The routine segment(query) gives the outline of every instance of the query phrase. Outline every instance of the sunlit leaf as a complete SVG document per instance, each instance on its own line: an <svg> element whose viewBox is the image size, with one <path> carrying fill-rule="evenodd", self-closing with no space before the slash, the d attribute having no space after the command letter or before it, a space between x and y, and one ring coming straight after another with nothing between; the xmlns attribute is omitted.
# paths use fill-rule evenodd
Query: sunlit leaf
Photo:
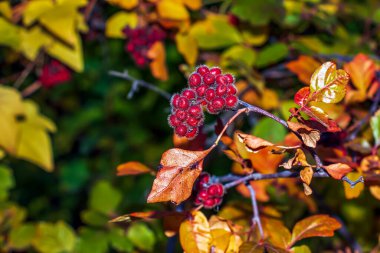
<svg viewBox="0 0 380 253"><path fill-rule="evenodd" d="M369 188L372 195L378 200L380 200L380 186L370 186Z"/></svg>
<svg viewBox="0 0 380 253"><path fill-rule="evenodd" d="M154 171L148 167L143 164L139 162L133 161L119 165L117 168L117 174L118 176L131 175L136 175L148 173L154 174Z"/></svg>
<svg viewBox="0 0 380 253"><path fill-rule="evenodd" d="M181 20L185 20L189 18L189 14L186 8L185 7L181 2L173 0L160 0L157 4L157 11L160 17L164 19Z"/></svg>
<svg viewBox="0 0 380 253"><path fill-rule="evenodd" d="M160 41L156 41L151 47L147 53L148 58L152 60L150 64L150 68L153 76L156 78L164 81L168 79L168 73L166 65L166 54L164 44Z"/></svg>
<svg viewBox="0 0 380 253"><path fill-rule="evenodd" d="M311 78L310 83L310 90L311 94L310 99L313 101L321 101L325 103L336 103L340 101L344 98L346 91L346 87L349 80L349 75L343 70L337 70L335 64L331 62L326 62L319 67L314 73Z"/></svg>
<svg viewBox="0 0 380 253"><path fill-rule="evenodd" d="M255 136L246 134L240 132L240 133L237 134L238 137L240 142L244 143L246 148L249 152L257 152L261 149L274 146L274 144L270 142Z"/></svg>
<svg viewBox="0 0 380 253"><path fill-rule="evenodd" d="M308 246L306 245L300 245L302 246L298 246L291 248L291 251L295 253L312 253L312 252Z"/></svg>
<svg viewBox="0 0 380 253"><path fill-rule="evenodd" d="M227 249L230 243L229 239L232 235L232 231L227 222L227 221L217 217L218 216L212 216L209 221L210 230L212 238L211 244L213 248L213 250L217 253L224 253Z"/></svg>
<svg viewBox="0 0 380 253"><path fill-rule="evenodd" d="M284 225L282 221L274 219L264 218L263 220L262 218L263 228L264 230L267 235L270 243L277 247L285 249L290 241L291 241L291 234L288 228Z"/></svg>
<svg viewBox="0 0 380 253"><path fill-rule="evenodd" d="M128 229L127 236L128 238L135 246L144 251L152 251L155 243L156 242L156 238L154 233L146 224L139 222L141 223L136 223L132 224L130 228Z"/></svg>
<svg viewBox="0 0 380 253"><path fill-rule="evenodd" d="M380 110L379 110L373 115L370 120L370 124L374 138L375 142L375 145L380 145Z"/></svg>
<svg viewBox="0 0 380 253"><path fill-rule="evenodd" d="M202 0L182 0L182 1L186 6L192 10L197 10L201 8L202 4Z"/></svg>
<svg viewBox="0 0 380 253"><path fill-rule="evenodd" d="M339 163L335 163L330 165L324 166L323 167L327 172L329 175L335 179L339 180L347 174L352 171L352 168L346 164Z"/></svg>
<svg viewBox="0 0 380 253"><path fill-rule="evenodd" d="M304 168L304 169L300 171L300 177L302 181L308 185L310 185L313 175L314 172L312 168L311 167L308 167Z"/></svg>
<svg viewBox="0 0 380 253"><path fill-rule="evenodd" d="M21 30L20 35L20 50L28 59L32 61L35 60L40 50L44 47L49 47L53 42L53 38L46 33L42 31L42 30L39 26L35 26L30 29Z"/></svg>
<svg viewBox="0 0 380 253"><path fill-rule="evenodd" d="M341 224L335 219L327 215L314 215L297 222L293 229L292 235L292 239L288 246L293 246L296 242L305 238L314 237L330 237L334 235L334 231L340 228Z"/></svg>
<svg viewBox="0 0 380 253"><path fill-rule="evenodd" d="M190 217L184 221L182 223L180 227L180 232L179 236L181 245L185 253L206 253L210 252L211 243L212 239L210 228L208 221L206 217L202 212L198 211L193 211Z"/></svg>
<svg viewBox="0 0 380 253"><path fill-rule="evenodd" d="M196 62L198 55L198 51L197 42L194 37L193 38L190 34L182 33L177 33L175 37L176 44L179 52L183 55L185 59L188 64L193 66Z"/></svg>
<svg viewBox="0 0 380 253"><path fill-rule="evenodd" d="M11 249L18 250L22 250L30 246L34 236L35 236L36 228L34 225L30 224L23 224L20 226L16 227L10 231L9 238L9 246Z"/></svg>
<svg viewBox="0 0 380 253"><path fill-rule="evenodd" d="M351 187L348 183L344 181L343 183L344 187L345 195L347 199L351 199L359 197L361 193L364 189L364 184L361 183L357 184L353 187ZM363 175L359 172L351 172L346 175L347 178L354 181L358 179L358 178Z"/></svg>
<svg viewBox="0 0 380 253"><path fill-rule="evenodd" d="M295 94L294 98L294 102L300 106L302 107L307 105L310 93L310 88L308 87L303 87Z"/></svg>
<svg viewBox="0 0 380 253"><path fill-rule="evenodd" d="M12 11L11 7L10 2L6 1L2 1L1 3L0 1L0 14L4 16L6 18L10 20L12 17Z"/></svg>
<svg viewBox="0 0 380 253"><path fill-rule="evenodd" d="M18 50L20 42L20 34L21 28L13 24L1 17L0 18L0 34L2 34L2 36L0 36L0 45L2 45L10 47L16 50Z"/></svg>
<svg viewBox="0 0 380 253"><path fill-rule="evenodd" d="M280 61L285 58L288 54L288 48L286 44L282 43L273 43L263 48L257 55L257 59L255 63L255 64L258 68L262 68L272 64Z"/></svg>
<svg viewBox="0 0 380 253"><path fill-rule="evenodd" d="M318 141L319 141L320 137L320 132L317 130L309 127L301 123L288 121L287 123L289 127L292 131L297 132L301 137L304 144L309 147L315 148Z"/></svg>
<svg viewBox="0 0 380 253"><path fill-rule="evenodd" d="M292 158L291 158L285 163L280 166L284 167L286 169L292 169L293 166L301 166L305 167L305 166L309 167L310 166L308 162L307 161L306 156L303 150L301 149L297 149L296 152Z"/></svg>
<svg viewBox="0 0 380 253"><path fill-rule="evenodd" d="M225 51L223 53L221 56L222 57L221 61L221 65L226 67L231 66L235 66L240 64L244 64L247 66L252 67L256 59L256 53L252 48L243 46L244 45L237 45L229 48Z"/></svg>
<svg viewBox="0 0 380 253"><path fill-rule="evenodd" d="M109 3L113 5L116 5L122 8L129 10L135 8L138 4L138 0L105 0Z"/></svg>
<svg viewBox="0 0 380 253"><path fill-rule="evenodd" d="M105 33L107 37L114 38L124 38L126 37L124 33L121 31L127 26L133 28L137 26L138 17L136 13L132 12L130 13L121 11L116 13L109 18L106 23L106 28Z"/></svg>
<svg viewBox="0 0 380 253"><path fill-rule="evenodd" d="M291 71L296 74L299 80L308 85L310 82L311 77L314 72L320 65L320 63L312 57L304 55L300 55L297 60L291 61L286 64L286 67Z"/></svg>
<svg viewBox="0 0 380 253"><path fill-rule="evenodd" d="M200 151L189 151L175 148L167 151L163 154L160 163L161 168L158 172L155 180L154 180L152 189L148 197L148 203L168 201L171 201L178 204L187 199L190 195L195 181L203 169L202 165L204 159L211 149Z"/></svg>

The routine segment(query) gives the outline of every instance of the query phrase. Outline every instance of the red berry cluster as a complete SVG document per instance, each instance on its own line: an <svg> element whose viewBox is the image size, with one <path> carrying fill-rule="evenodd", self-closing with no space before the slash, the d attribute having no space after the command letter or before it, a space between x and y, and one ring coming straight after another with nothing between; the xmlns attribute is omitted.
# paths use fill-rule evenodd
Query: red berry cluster
<svg viewBox="0 0 380 253"><path fill-rule="evenodd" d="M71 80L71 72L68 68L58 61L53 59L50 63L46 64L42 67L42 71L39 77L40 84L44 87L49 88L68 81Z"/></svg>
<svg viewBox="0 0 380 253"><path fill-rule="evenodd" d="M174 129L176 134L183 137L184 136L190 139L194 138L197 135L199 127L204 123L203 107L205 107L210 114L217 114L226 109L233 109L238 105L237 90L234 84L235 81L233 76L230 73L222 74L221 68L215 67L209 69L207 66L202 65L197 68L196 71L189 76L188 81L189 88L185 89L179 94L174 94L171 100L172 113L169 116L169 125Z"/></svg>
<svg viewBox="0 0 380 253"><path fill-rule="evenodd" d="M224 189L222 184L218 183L214 183L210 182L210 175L207 173L202 173L200 176L196 185L197 193L195 201L196 206L197 205L203 205L205 208L210 209L221 204L223 197L224 193Z"/></svg>
<svg viewBox="0 0 380 253"><path fill-rule="evenodd" d="M132 55L135 62L139 67L143 67L148 64L150 60L147 56L147 54L150 48L155 42L160 41L165 39L166 35L165 31L158 27L157 26L137 28L133 29L128 26L123 29L123 33L127 36L128 40L125 46L125 50Z"/></svg>

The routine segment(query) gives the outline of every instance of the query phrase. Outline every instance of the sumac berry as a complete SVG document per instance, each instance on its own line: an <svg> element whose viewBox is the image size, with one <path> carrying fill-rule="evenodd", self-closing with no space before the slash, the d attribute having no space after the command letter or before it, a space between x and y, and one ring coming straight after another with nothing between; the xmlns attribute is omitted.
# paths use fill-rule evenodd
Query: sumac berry
<svg viewBox="0 0 380 253"><path fill-rule="evenodd" d="M192 73L188 79L188 83L191 88L194 88L200 85L202 81L202 78L200 74L198 73Z"/></svg>
<svg viewBox="0 0 380 253"><path fill-rule="evenodd" d="M207 66L203 65L202 65L198 67L196 71L198 73L203 76L204 75L209 72L209 68Z"/></svg>
<svg viewBox="0 0 380 253"><path fill-rule="evenodd" d="M214 84L215 80L215 76L209 73L206 73L203 77L203 83L210 86L210 85Z"/></svg>

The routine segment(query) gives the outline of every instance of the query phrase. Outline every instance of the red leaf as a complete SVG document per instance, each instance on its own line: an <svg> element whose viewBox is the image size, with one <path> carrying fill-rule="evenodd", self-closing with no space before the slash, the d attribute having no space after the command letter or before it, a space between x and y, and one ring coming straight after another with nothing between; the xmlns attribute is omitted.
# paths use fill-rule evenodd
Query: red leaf
<svg viewBox="0 0 380 253"><path fill-rule="evenodd" d="M310 93L310 89L309 87L306 87L302 88L295 94L294 98L294 102L300 106L302 106L300 107L306 106Z"/></svg>

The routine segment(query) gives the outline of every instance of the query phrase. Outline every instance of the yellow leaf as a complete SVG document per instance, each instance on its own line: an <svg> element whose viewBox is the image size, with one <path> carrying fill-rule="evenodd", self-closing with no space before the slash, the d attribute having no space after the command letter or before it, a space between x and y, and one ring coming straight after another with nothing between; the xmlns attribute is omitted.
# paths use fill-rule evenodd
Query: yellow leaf
<svg viewBox="0 0 380 253"><path fill-rule="evenodd" d="M182 1L186 6L192 10L197 10L201 8L202 4L202 0L182 0Z"/></svg>
<svg viewBox="0 0 380 253"><path fill-rule="evenodd" d="M6 151L12 154L16 151L17 140L19 125L18 126L17 116L21 116L23 114L24 110L20 94L14 88L7 87L0 85L0 139L0 147Z"/></svg>
<svg viewBox="0 0 380 253"><path fill-rule="evenodd" d="M262 108L266 110L272 110L278 108L280 103L278 96L276 92L270 89L266 89L266 87L262 92L261 102L260 103Z"/></svg>
<svg viewBox="0 0 380 253"><path fill-rule="evenodd" d="M150 64L150 68L153 76L156 78L164 81L168 79L168 72L166 66L166 55L164 46L162 42L160 41L156 41L149 50L147 54L148 58L149 58L153 61Z"/></svg>
<svg viewBox="0 0 380 253"><path fill-rule="evenodd" d="M194 37L193 38L190 34L178 33L177 32L175 39L178 50L184 57L187 63L192 66L195 64L198 56L198 50L197 43Z"/></svg>
<svg viewBox="0 0 380 253"><path fill-rule="evenodd" d="M1 33L0 40L0 45L3 45L8 46L15 50L18 50L20 42L20 32L21 28L7 21L3 18L0 17L0 35Z"/></svg>
<svg viewBox="0 0 380 253"><path fill-rule="evenodd" d="M226 221L219 218L215 216L212 216L209 221L211 232L212 240L211 244L215 253L223 253L225 252L229 245L229 240L228 240L232 234L232 232Z"/></svg>
<svg viewBox="0 0 380 253"><path fill-rule="evenodd" d="M0 160L5 157L5 153L1 148L0 151Z"/></svg>
<svg viewBox="0 0 380 253"><path fill-rule="evenodd" d="M277 247L285 249L290 241L291 241L291 234L288 228L284 225L282 221L280 220L269 218L263 218L262 220L265 233L268 235L270 243Z"/></svg>
<svg viewBox="0 0 380 253"><path fill-rule="evenodd" d="M370 186L370 188L369 188L371 193L376 199L380 200L380 186Z"/></svg>
<svg viewBox="0 0 380 253"><path fill-rule="evenodd" d="M210 253L211 242L212 238L209 224L206 217L202 212L198 211L193 211L190 218L186 219L185 221L181 223L180 228L179 236L180 238L180 242L185 253Z"/></svg>
<svg viewBox="0 0 380 253"><path fill-rule="evenodd" d="M0 14L4 16L6 18L10 20L12 17L12 10L10 4L10 2L8 1L3 1L1 2L0 3Z"/></svg>
<svg viewBox="0 0 380 253"><path fill-rule="evenodd" d="M39 1L28 1L24 11L23 14L23 20L24 24L28 26L35 22L41 15L50 10L54 6L53 1L49 0L41 0Z"/></svg>
<svg viewBox="0 0 380 253"><path fill-rule="evenodd" d="M185 7L184 8L183 4L177 1L173 0L162 0L158 2L157 7L157 11L160 17L165 19L178 20L185 20L189 18L189 14Z"/></svg>
<svg viewBox="0 0 380 253"><path fill-rule="evenodd" d="M18 141L18 145L17 150L15 155L20 158L22 158L36 164L44 169L49 172L53 170L53 163L51 141L50 142L49 132L54 132L56 129L54 123L45 117L39 114L37 105L31 101L24 101L25 113L25 120L20 123L20 127Z"/></svg>
<svg viewBox="0 0 380 253"><path fill-rule="evenodd" d="M313 175L313 169L311 167L308 167L304 168L304 169L300 171L300 177L302 181L308 185L310 185Z"/></svg>
<svg viewBox="0 0 380 253"><path fill-rule="evenodd" d="M267 41L268 37L268 30L265 26L261 28L258 27L253 30L248 31L246 30L242 32L242 35L244 42L252 46L260 46L264 44Z"/></svg>
<svg viewBox="0 0 380 253"><path fill-rule="evenodd" d="M135 8L138 4L138 0L107 0L107 2L113 5L116 5L122 8L129 10Z"/></svg>
<svg viewBox="0 0 380 253"><path fill-rule="evenodd" d="M344 186L345 195L347 199L357 198L361 193L364 189L364 184L361 183L357 184L353 187L351 187L347 182L343 182ZM352 180L356 180L363 175L359 172L352 172L346 175L348 179Z"/></svg>
<svg viewBox="0 0 380 253"><path fill-rule="evenodd" d="M240 246L243 244L243 241L239 235L233 234L230 238L227 250L224 252L229 253L238 253L239 251Z"/></svg>
<svg viewBox="0 0 380 253"><path fill-rule="evenodd" d="M105 33L107 37L114 38L124 38L126 37L122 30L127 26L132 27L130 28L135 28L137 25L138 18L136 13L132 12L130 13L121 11L116 13L107 20L106 25L106 29Z"/></svg>
<svg viewBox="0 0 380 253"><path fill-rule="evenodd" d="M81 13L77 12L76 15L76 23L77 23L76 27L78 31L85 33L87 33L89 29L86 22L85 18Z"/></svg>
<svg viewBox="0 0 380 253"><path fill-rule="evenodd" d="M43 47L48 47L52 44L53 40L51 37L44 32L42 30L39 26L35 26L30 29L26 29L21 31L20 36L21 40L20 41L20 50L24 55L26 58L32 61L35 60L38 54L39 50Z"/></svg>
<svg viewBox="0 0 380 253"><path fill-rule="evenodd" d="M70 67L74 70L78 72L82 72L84 67L83 64L83 59L82 46L80 38L78 34L76 34L75 38L74 45L72 48L67 46L62 43L58 41L56 41L46 48L47 53L51 56L59 60L63 63Z"/></svg>

